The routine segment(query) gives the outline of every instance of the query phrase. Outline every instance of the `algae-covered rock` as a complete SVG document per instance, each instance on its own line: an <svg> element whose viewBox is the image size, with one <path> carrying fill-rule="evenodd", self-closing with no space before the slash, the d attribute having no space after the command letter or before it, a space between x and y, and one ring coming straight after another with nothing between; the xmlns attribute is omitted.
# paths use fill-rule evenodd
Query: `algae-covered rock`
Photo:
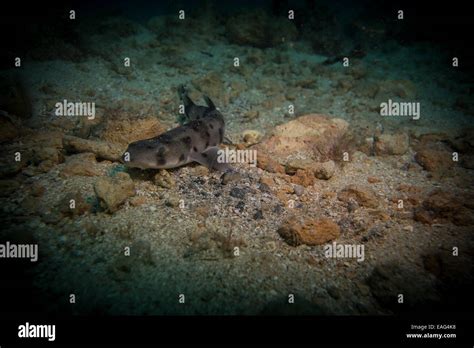
<svg viewBox="0 0 474 348"><path fill-rule="evenodd" d="M135 194L135 189L134 184L129 175L125 173L117 173L117 175L112 178L108 177L102 177L98 179L94 186L94 190L102 205L107 211L112 213L118 210L121 204L123 204L127 199Z"/></svg>

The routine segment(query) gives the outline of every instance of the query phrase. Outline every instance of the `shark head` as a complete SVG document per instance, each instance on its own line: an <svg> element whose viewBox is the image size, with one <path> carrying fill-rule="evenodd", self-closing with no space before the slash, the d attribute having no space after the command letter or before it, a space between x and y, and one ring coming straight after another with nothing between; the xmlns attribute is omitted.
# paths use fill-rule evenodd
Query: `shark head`
<svg viewBox="0 0 474 348"><path fill-rule="evenodd" d="M166 165L165 154L167 150L166 146L162 144L156 139L148 139L134 142L128 145L127 149L122 156L121 160L126 166L143 169L154 168L162 168Z"/></svg>

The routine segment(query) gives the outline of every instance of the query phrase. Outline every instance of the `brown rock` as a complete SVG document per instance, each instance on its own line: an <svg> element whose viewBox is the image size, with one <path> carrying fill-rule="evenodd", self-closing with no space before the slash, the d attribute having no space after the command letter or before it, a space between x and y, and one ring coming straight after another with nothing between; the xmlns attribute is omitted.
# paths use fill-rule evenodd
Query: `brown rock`
<svg viewBox="0 0 474 348"><path fill-rule="evenodd" d="M311 171L306 170L298 169L295 174L291 178L291 182L305 187L311 186L314 184L315 180L314 173Z"/></svg>
<svg viewBox="0 0 474 348"><path fill-rule="evenodd" d="M114 178L106 177L102 177L97 180L94 186L95 192L101 203L107 211L112 213L118 210L119 206L124 203L127 199L135 194L134 184L129 175L125 173L118 173Z"/></svg>
<svg viewBox="0 0 474 348"><path fill-rule="evenodd" d="M97 163L94 154L90 153L85 153L81 154L75 155L69 157L66 162L59 175L63 178L73 176L97 176L101 175L99 168L97 167Z"/></svg>
<svg viewBox="0 0 474 348"><path fill-rule="evenodd" d="M64 147L70 151L77 153L90 152L95 154L99 158L113 161L117 161L120 159L124 149L122 146L116 144L99 141L88 140L72 136L64 136Z"/></svg>
<svg viewBox="0 0 474 348"><path fill-rule="evenodd" d="M57 204L57 210L61 212L63 215L73 217L82 215L88 212L92 211L92 207L80 193L74 193L70 194L66 194Z"/></svg>
<svg viewBox="0 0 474 348"><path fill-rule="evenodd" d="M415 160L426 170L432 172L444 173L455 164L452 160L452 153L448 151L444 150L440 150L428 148L425 148L418 151L415 156Z"/></svg>
<svg viewBox="0 0 474 348"><path fill-rule="evenodd" d="M255 146L258 151L259 158L266 155L283 165L285 165L294 158L303 158L317 162L324 162L336 158L342 158L342 152L340 148L341 141L346 134L348 129L348 123L341 119L333 118L323 115L312 114L303 116L274 128L273 135Z"/></svg>
<svg viewBox="0 0 474 348"><path fill-rule="evenodd" d="M396 134L383 134L378 137L377 138L374 145L375 153L380 156L381 155L402 155L406 153L408 149L409 143L409 138L408 134L404 133L398 133Z"/></svg>
<svg viewBox="0 0 474 348"><path fill-rule="evenodd" d="M173 188L175 185L175 181L171 174L166 170L162 168L154 177L154 181L157 186L168 189Z"/></svg>
<svg viewBox="0 0 474 348"><path fill-rule="evenodd" d="M334 161L330 160L325 162L316 162L310 159L292 159L287 162L285 169L286 173L291 175L296 174L297 170L302 170L312 174L319 179L327 180L331 178L334 174L336 169L336 165Z"/></svg>
<svg viewBox="0 0 474 348"><path fill-rule="evenodd" d="M339 192L338 197L339 200L348 203L352 199L356 201L360 205L369 208L377 208L379 204L378 199L374 191L367 187L355 185L349 185Z"/></svg>
<svg viewBox="0 0 474 348"><path fill-rule="evenodd" d="M370 183L377 183L382 181L381 179L377 177L369 176L368 178L367 176L367 181Z"/></svg>
<svg viewBox="0 0 474 348"><path fill-rule="evenodd" d="M275 182L272 177L266 176L262 176L260 179L260 183L267 185L269 188L273 188L275 186Z"/></svg>
<svg viewBox="0 0 474 348"><path fill-rule="evenodd" d="M255 130L245 130L242 134L243 140L246 145L249 146L256 144L260 142L263 136L259 131Z"/></svg>
<svg viewBox="0 0 474 348"><path fill-rule="evenodd" d="M285 171L284 166L283 166L273 159L272 159L270 155L260 152L258 152L257 159L257 167L258 167L266 171L273 173L285 173Z"/></svg>
<svg viewBox="0 0 474 348"><path fill-rule="evenodd" d="M470 205L462 200L466 198L469 199L467 196L459 195L437 189L430 193L423 203L423 208L426 212L418 212L418 215L430 216L434 219L446 219L459 226L471 225L474 224L474 215Z"/></svg>
<svg viewBox="0 0 474 348"><path fill-rule="evenodd" d="M416 209L414 213L414 220L422 223L425 224L431 225L433 223L433 219L431 215L427 210L421 209Z"/></svg>
<svg viewBox="0 0 474 348"><path fill-rule="evenodd" d="M104 123L104 128L100 135L103 140L109 143L115 143L125 147L132 142L140 140L154 137L166 131L166 129L159 121L156 117L147 117L149 118L125 119L120 119L118 120L113 118L107 119Z"/></svg>
<svg viewBox="0 0 474 348"><path fill-rule="evenodd" d="M327 180L331 178L334 174L336 170L336 165L334 161L330 160L329 161L318 163L313 167L314 174L318 179Z"/></svg>
<svg viewBox="0 0 474 348"><path fill-rule="evenodd" d="M337 238L340 234L340 227L331 220L324 218L315 220L313 219L309 219L300 224L296 217L291 217L282 224L278 230L278 232L283 239L291 246L297 246L302 244L311 245L319 245Z"/></svg>
<svg viewBox="0 0 474 348"><path fill-rule="evenodd" d="M146 203L146 197L142 196L135 196L130 198L130 204L135 207L142 205Z"/></svg>

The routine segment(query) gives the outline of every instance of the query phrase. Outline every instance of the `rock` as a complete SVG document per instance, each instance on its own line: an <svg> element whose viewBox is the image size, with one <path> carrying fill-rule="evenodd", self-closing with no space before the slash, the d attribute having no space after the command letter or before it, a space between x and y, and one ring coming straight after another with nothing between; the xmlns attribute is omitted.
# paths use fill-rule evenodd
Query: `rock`
<svg viewBox="0 0 474 348"><path fill-rule="evenodd" d="M175 208L179 206L180 204L180 199L177 195L173 194L170 194L166 196L165 203L167 206Z"/></svg>
<svg viewBox="0 0 474 348"><path fill-rule="evenodd" d="M427 210L423 209L416 209L414 212L414 220L420 222L424 224L428 224L429 225L433 224L433 218L431 214Z"/></svg>
<svg viewBox="0 0 474 348"><path fill-rule="evenodd" d="M270 188L276 187L275 186L275 182L273 178L269 176L264 176L260 177L260 183L266 185Z"/></svg>
<svg viewBox="0 0 474 348"><path fill-rule="evenodd" d="M408 149L409 145L409 135L405 133L389 134L386 133L381 135L376 139L374 148L376 155L402 155L406 153Z"/></svg>
<svg viewBox="0 0 474 348"><path fill-rule="evenodd" d="M291 176L291 181L292 183L306 187L312 186L313 185L315 181L315 177L313 172L311 171L304 170L300 169L298 169L295 174L295 175Z"/></svg>
<svg viewBox="0 0 474 348"><path fill-rule="evenodd" d="M367 181L370 183L377 183L382 181L381 179L377 177L369 176L368 178L367 176Z"/></svg>
<svg viewBox="0 0 474 348"><path fill-rule="evenodd" d="M258 118L260 114L258 110L253 110L253 109L244 113L243 117L246 122L249 122L253 120Z"/></svg>
<svg viewBox="0 0 474 348"><path fill-rule="evenodd" d="M417 212L415 216L418 218L428 216L433 219L446 219L459 226L474 225L474 216L470 202L472 198L470 196L456 195L452 193L436 189L430 193L423 203L423 207L426 212ZM427 222L421 221L426 223L431 220L427 218Z"/></svg>
<svg viewBox="0 0 474 348"><path fill-rule="evenodd" d="M421 136L418 142L414 147L416 151L415 158L416 162L420 164L425 170L439 174L444 174L457 163L453 161L453 150L447 145L448 141L448 137L443 134L426 134Z"/></svg>
<svg viewBox="0 0 474 348"><path fill-rule="evenodd" d="M452 160L452 153L447 151L426 148L418 151L415 155L415 160L426 170L431 172L444 173L456 164Z"/></svg>
<svg viewBox="0 0 474 348"><path fill-rule="evenodd" d="M230 42L241 45L247 45L262 48L275 46L284 42L295 40L298 33L296 28L292 21L282 18L269 16L264 10L258 10L239 14L231 17L227 20L226 27L226 35Z"/></svg>
<svg viewBox="0 0 474 348"><path fill-rule="evenodd" d="M314 166L314 174L318 179L327 180L331 178L334 174L336 170L336 165L334 161L330 160L329 161L318 163Z"/></svg>
<svg viewBox="0 0 474 348"><path fill-rule="evenodd" d="M304 189L305 190L303 186L296 184L295 184L293 188L294 189L294 193L298 196L300 196L304 193Z"/></svg>
<svg viewBox="0 0 474 348"><path fill-rule="evenodd" d="M101 124L102 129L100 133L100 138L109 143L114 143L125 147L132 142L140 140L154 137L166 131L166 129L159 121L156 117L146 117L148 118L121 119L109 118Z"/></svg>
<svg viewBox="0 0 474 348"><path fill-rule="evenodd" d="M250 146L259 143L263 137L262 133L256 130L245 130L244 132L243 130L242 136L244 143L248 146Z"/></svg>
<svg viewBox="0 0 474 348"><path fill-rule="evenodd" d="M373 295L382 307L389 309L395 312L411 311L424 309L427 310L439 300L439 296L435 288L435 278L427 273L420 273L407 268L403 268L395 263L380 264L376 266L366 281ZM404 304L398 304L398 294L403 294Z"/></svg>
<svg viewBox="0 0 474 348"><path fill-rule="evenodd" d="M296 173L299 170L303 170L313 175L319 179L327 180L331 178L334 174L336 169L336 165L334 161L330 160L325 162L316 162L310 159L301 159L293 159L288 161L285 168L286 173L291 175Z"/></svg>
<svg viewBox="0 0 474 348"><path fill-rule="evenodd" d="M146 197L142 196L133 196L135 197L131 197L130 200L129 199L131 205L135 207L140 206L146 203Z"/></svg>
<svg viewBox="0 0 474 348"><path fill-rule="evenodd" d="M65 148L71 152L76 153L90 152L96 154L97 158L104 159L114 161L119 161L124 150L125 149L121 146L113 143L109 143L101 141L96 141L83 139L78 137L65 135L63 140Z"/></svg>
<svg viewBox="0 0 474 348"><path fill-rule="evenodd" d="M168 189L175 187L176 184L174 179L170 173L166 170L165 169L161 169L154 177L154 183L158 186L163 188Z"/></svg>
<svg viewBox="0 0 474 348"><path fill-rule="evenodd" d="M360 205L369 208L377 208L379 204L378 199L374 191L367 187L356 185L349 185L339 192L338 197L339 200L348 203L352 198Z"/></svg>
<svg viewBox="0 0 474 348"><path fill-rule="evenodd" d="M342 158L343 152L348 151L343 145L342 141L347 134L348 127L348 123L342 119L332 118L324 115L310 114L298 118L276 127L275 128L271 137L254 146L258 151L258 158L267 156L282 165L286 165L291 160L297 158L302 158L316 162L324 162L335 159Z"/></svg>
<svg viewBox="0 0 474 348"><path fill-rule="evenodd" d="M82 215L92 211L93 208L79 192L67 194L58 202L55 209L65 216L74 217Z"/></svg>
<svg viewBox="0 0 474 348"><path fill-rule="evenodd" d="M208 176L210 172L208 168L204 166L200 165L197 166L189 168L190 175L194 177L203 177Z"/></svg>
<svg viewBox="0 0 474 348"><path fill-rule="evenodd" d="M285 169L283 165L280 164L269 155L261 152L258 152L257 161L257 167L269 172L274 173L285 173Z"/></svg>
<svg viewBox="0 0 474 348"><path fill-rule="evenodd" d="M97 164L94 153L83 153L71 156L67 160L59 175L64 178L72 176L97 176L101 175L99 168L98 169Z"/></svg>
<svg viewBox="0 0 474 348"><path fill-rule="evenodd" d="M319 245L338 238L340 234L340 227L331 220L325 218L317 219L307 219L302 223L294 216L284 221L277 231L281 237L285 240L285 242L292 246L297 246L302 244L311 245Z"/></svg>
<svg viewBox="0 0 474 348"><path fill-rule="evenodd" d="M129 175L122 172L112 178L108 177L102 177L97 180L94 186L95 192L101 203L108 212L112 213L118 210L121 204L123 204L127 199L135 194L134 184Z"/></svg>
<svg viewBox="0 0 474 348"><path fill-rule="evenodd" d="M44 161L50 161L55 164L62 162L63 158L62 154L60 153L58 149L53 147L48 147L41 146L33 148L33 160L35 164L38 164Z"/></svg>
<svg viewBox="0 0 474 348"><path fill-rule="evenodd" d="M221 177L221 183L224 185L229 184L229 183L238 181L242 179L242 175L239 172L235 171L231 171L229 172L225 172Z"/></svg>

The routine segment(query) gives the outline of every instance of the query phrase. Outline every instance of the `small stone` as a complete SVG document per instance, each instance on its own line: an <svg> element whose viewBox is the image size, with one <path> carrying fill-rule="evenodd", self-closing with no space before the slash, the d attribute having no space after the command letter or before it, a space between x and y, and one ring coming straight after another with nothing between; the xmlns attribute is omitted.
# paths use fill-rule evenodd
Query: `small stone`
<svg viewBox="0 0 474 348"><path fill-rule="evenodd" d="M408 149L409 145L409 139L408 134L404 133L390 134L385 133L378 136L376 140L374 145L375 153L380 156L385 155L402 155L406 153Z"/></svg>
<svg viewBox="0 0 474 348"><path fill-rule="evenodd" d="M124 203L127 199L135 194L135 188L133 182L128 174L121 172L112 178L108 177L102 177L97 180L94 186L95 192L101 203L107 211L112 213L118 210L120 205Z"/></svg>
<svg viewBox="0 0 474 348"><path fill-rule="evenodd" d="M79 216L92 211L92 207L90 203L88 203L86 199L79 193L78 192L71 194L67 194L57 203L56 210L60 211L64 216L74 217ZM72 200L74 201L72 205Z"/></svg>
<svg viewBox="0 0 474 348"><path fill-rule="evenodd" d="M334 161L330 160L329 161L318 163L313 167L314 173L314 174L318 179L327 180L331 178L334 174L336 170L336 165Z"/></svg>
<svg viewBox="0 0 474 348"><path fill-rule="evenodd" d="M356 201L360 205L369 208L377 208L379 204L378 199L374 191L370 188L357 185L349 185L339 192L338 197L339 201L348 202L352 199Z"/></svg>
<svg viewBox="0 0 474 348"><path fill-rule="evenodd" d="M165 169L161 169L154 177L154 183L158 186L166 189L170 189L174 187L175 187L176 184L174 179L170 173L166 170Z"/></svg>
<svg viewBox="0 0 474 348"><path fill-rule="evenodd" d="M291 177L291 181L292 183L306 187L311 186L314 184L315 180L314 173L308 170L297 169L296 174Z"/></svg>
<svg viewBox="0 0 474 348"><path fill-rule="evenodd" d="M259 143L263 137L262 133L256 130L246 130L242 133L242 137L244 142L247 146L250 146Z"/></svg>
<svg viewBox="0 0 474 348"><path fill-rule="evenodd" d="M295 184L293 188L294 189L294 193L298 196L300 196L304 193L304 189L305 190L303 186Z"/></svg>
<svg viewBox="0 0 474 348"><path fill-rule="evenodd" d="M285 167L283 166L275 160L271 158L272 157L267 154L259 152L257 158L257 167L271 173L285 173Z"/></svg>
<svg viewBox="0 0 474 348"><path fill-rule="evenodd" d="M132 206L136 207L142 205L146 203L146 197L142 196L133 196L135 197L131 197L129 201Z"/></svg>
<svg viewBox="0 0 474 348"><path fill-rule="evenodd" d="M180 201L179 197L173 194L171 195L169 195L166 200L165 203L167 206L175 208L179 206L180 202Z"/></svg>
<svg viewBox="0 0 474 348"><path fill-rule="evenodd" d="M67 160L59 175L64 178L74 176L99 176L100 174L94 154L90 153L82 153L74 156L70 156Z"/></svg>
<svg viewBox="0 0 474 348"><path fill-rule="evenodd" d="M405 231L412 232L414 231L414 227L410 225L406 226L404 226L403 229Z"/></svg>
<svg viewBox="0 0 474 348"><path fill-rule="evenodd" d="M368 182L371 183L378 183L382 181L380 178L372 176L369 176L367 179Z"/></svg>
<svg viewBox="0 0 474 348"><path fill-rule="evenodd" d="M324 218L315 220L313 219L308 219L302 223L299 222L295 216L291 217L282 224L278 230L278 232L283 239L291 246L297 246L302 244L311 245L319 245L339 237L340 233L340 227L331 220Z"/></svg>
<svg viewBox="0 0 474 348"><path fill-rule="evenodd" d="M232 182L234 182L238 181L242 179L242 175L239 172L235 171L228 171L230 172L225 172L221 177L221 183L224 185L226 185Z"/></svg>
<svg viewBox="0 0 474 348"><path fill-rule="evenodd" d="M262 176L260 179L260 183L266 185L271 188L275 186L275 182L272 177L266 176Z"/></svg>
<svg viewBox="0 0 474 348"><path fill-rule="evenodd" d="M244 115L244 119L247 121L251 121L257 118L260 114L261 113L257 110L248 110Z"/></svg>

